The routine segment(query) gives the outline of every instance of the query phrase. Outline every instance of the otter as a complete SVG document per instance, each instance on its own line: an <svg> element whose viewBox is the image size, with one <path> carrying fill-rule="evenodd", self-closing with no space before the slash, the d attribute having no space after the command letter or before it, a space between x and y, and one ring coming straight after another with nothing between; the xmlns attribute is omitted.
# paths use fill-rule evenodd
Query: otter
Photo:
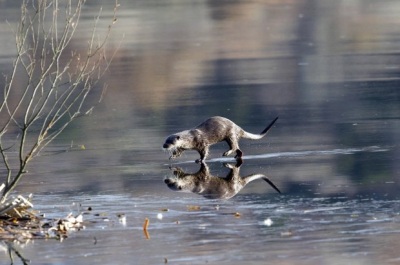
<svg viewBox="0 0 400 265"><path fill-rule="evenodd" d="M201 157L194 162L199 163L204 163L209 151L209 146L218 142L225 141L228 143L230 149L222 154L224 156L228 156L234 152L236 152L235 158L240 160L244 153L240 150L238 142L240 138L255 140L260 139L266 135L278 118L277 116L260 134L254 134L247 132L230 120L223 117L216 116L208 119L194 128L173 134L167 137L163 145L163 149L168 151L172 154L169 159L173 159L179 157L183 151L192 149L198 151Z"/></svg>
<svg viewBox="0 0 400 265"><path fill-rule="evenodd" d="M243 177L240 176L240 167L242 163L239 159L235 165L228 163L224 163L225 167L230 168L230 171L225 178L212 175L206 163L202 163L198 172L192 174L190 173L185 173L181 168L175 167L169 167L173 171L174 177L164 178L164 183L172 190L177 191L190 192L201 195L206 198L211 199L229 199L233 197L238 193L250 182L257 179L262 179L264 180L279 193L281 193L280 191L272 182L268 177L262 174L253 174Z"/></svg>

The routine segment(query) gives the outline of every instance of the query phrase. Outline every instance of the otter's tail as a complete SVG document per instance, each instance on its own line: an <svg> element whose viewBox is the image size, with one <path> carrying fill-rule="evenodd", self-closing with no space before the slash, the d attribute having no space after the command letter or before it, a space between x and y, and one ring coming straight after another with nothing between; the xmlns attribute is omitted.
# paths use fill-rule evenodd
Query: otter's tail
<svg viewBox="0 0 400 265"><path fill-rule="evenodd" d="M247 139L256 140L260 139L266 135L268 131L269 131L276 121L277 121L278 117L277 117L259 134L251 134L253 133L244 132L244 135L242 137Z"/></svg>
<svg viewBox="0 0 400 265"><path fill-rule="evenodd" d="M281 193L281 192L275 184L266 176L262 174L254 174L252 175L251 175L244 177L243 178L247 184L252 181L260 178L267 182L267 183L279 193Z"/></svg>

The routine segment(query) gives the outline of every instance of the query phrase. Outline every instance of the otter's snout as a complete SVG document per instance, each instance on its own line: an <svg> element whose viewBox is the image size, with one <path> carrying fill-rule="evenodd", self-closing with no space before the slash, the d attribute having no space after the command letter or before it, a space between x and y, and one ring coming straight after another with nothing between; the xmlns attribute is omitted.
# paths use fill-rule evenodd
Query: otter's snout
<svg viewBox="0 0 400 265"><path fill-rule="evenodd" d="M179 185L175 180L167 178L167 179L164 180L164 182L168 187L169 188L172 190L177 191L182 189L183 188L179 186Z"/></svg>
<svg viewBox="0 0 400 265"><path fill-rule="evenodd" d="M169 148L169 144L165 143L164 142L163 147L164 149L168 149Z"/></svg>
<svg viewBox="0 0 400 265"><path fill-rule="evenodd" d="M168 178L166 178L165 180L164 178L164 183L167 184L172 184L176 182Z"/></svg>

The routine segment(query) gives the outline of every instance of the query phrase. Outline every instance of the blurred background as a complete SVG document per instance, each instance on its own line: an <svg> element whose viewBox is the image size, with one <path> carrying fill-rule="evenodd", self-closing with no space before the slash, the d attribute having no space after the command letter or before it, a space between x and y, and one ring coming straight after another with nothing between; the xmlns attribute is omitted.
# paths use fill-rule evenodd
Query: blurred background
<svg viewBox="0 0 400 265"><path fill-rule="evenodd" d="M343 185L372 181L382 189L392 190L397 198L399 171L399 69L399 18L400 4L396 1L334 1L325 0L311 1L182 1L119 1L118 21L107 47L111 53L120 46L107 76L102 81L109 86L105 98L96 108L92 116L76 120L58 140L55 145L82 144L88 149L82 153L52 158L38 159L36 163L44 163L44 167L30 166L34 175L48 175L44 170L74 169L91 170L102 168L94 178L108 177L103 168L115 172L147 174L141 163L159 166L168 162L168 155L161 152L161 146L166 136L172 133L193 127L210 116L219 115L231 119L246 130L255 133L261 131L274 117L279 116L277 124L264 140L253 142L244 140L241 144L245 154L253 155L271 153L339 150L337 154L308 156L300 158L270 161L265 166L280 165L272 175L289 186L302 181L336 180ZM86 49L87 37L93 27L94 18L102 7L102 14L99 29L106 29L112 17L114 1L88 1L84 6L76 37L68 48L82 52ZM15 52L11 29L18 22L20 1L2 1L0 14L2 18L1 35L0 66L2 73L7 74ZM219 157L227 146L222 144L211 149L211 157ZM369 149L350 155L343 155L348 148ZM197 153L185 152L184 160L195 160ZM358 193L365 186L340 192ZM99 98L94 93L91 104ZM82 181L92 177L89 173Z"/></svg>

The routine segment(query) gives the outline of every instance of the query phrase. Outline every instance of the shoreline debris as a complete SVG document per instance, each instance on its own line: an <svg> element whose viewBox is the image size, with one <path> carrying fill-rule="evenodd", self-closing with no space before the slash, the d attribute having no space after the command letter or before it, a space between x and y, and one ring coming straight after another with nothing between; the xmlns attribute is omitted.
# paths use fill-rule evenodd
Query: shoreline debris
<svg viewBox="0 0 400 265"><path fill-rule="evenodd" d="M70 212L65 218L55 219L51 219L36 215L34 211L30 210L33 206L32 202L32 193L26 198L19 194L17 197L7 199L6 201L0 204L0 240L16 240L23 242L33 239L55 239L62 240L68 237L68 233L74 231L78 231L85 228L83 225L83 214L74 215ZM4 185L0 185L0 192L2 188Z"/></svg>

